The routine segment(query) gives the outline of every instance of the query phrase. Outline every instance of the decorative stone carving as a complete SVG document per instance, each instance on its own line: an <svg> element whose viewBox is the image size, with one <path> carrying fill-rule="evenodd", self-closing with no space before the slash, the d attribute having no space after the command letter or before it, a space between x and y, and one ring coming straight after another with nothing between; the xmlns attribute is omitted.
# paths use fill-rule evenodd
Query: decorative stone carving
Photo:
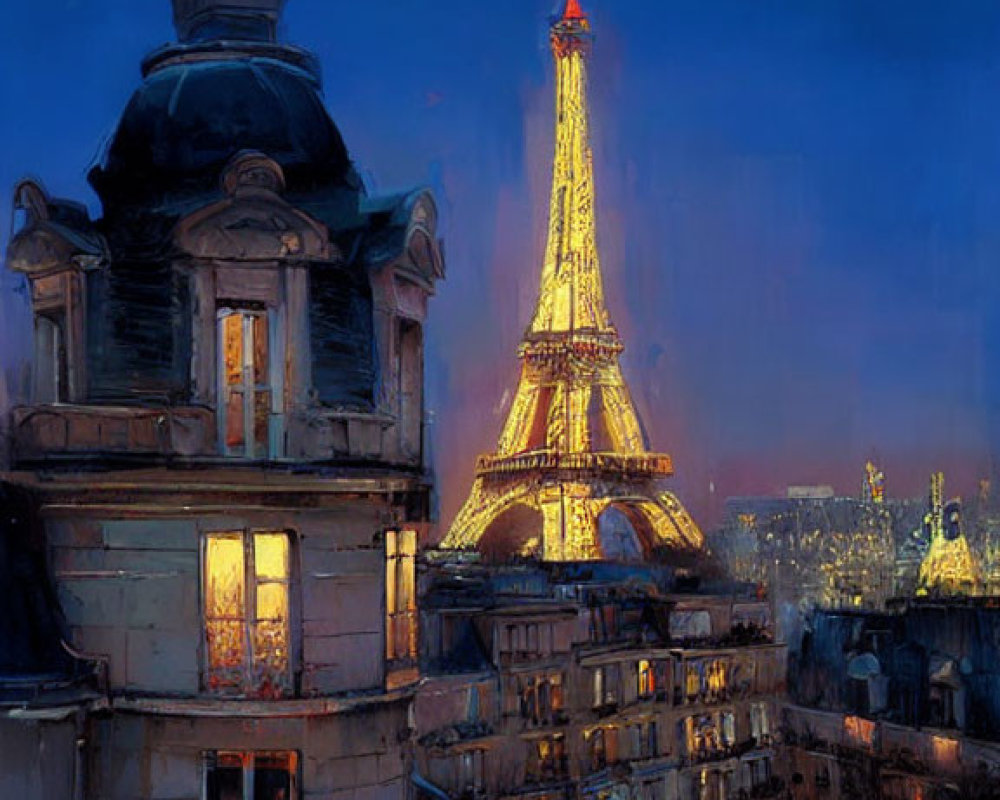
<svg viewBox="0 0 1000 800"><path fill-rule="evenodd" d="M271 262L278 260L313 261L340 261L340 253L330 244L327 227L279 197L285 186L282 168L274 161L261 153L249 152L237 155L223 173L221 185L228 198L198 210L181 221L175 233L175 244L181 251L194 258L220 261Z"/></svg>

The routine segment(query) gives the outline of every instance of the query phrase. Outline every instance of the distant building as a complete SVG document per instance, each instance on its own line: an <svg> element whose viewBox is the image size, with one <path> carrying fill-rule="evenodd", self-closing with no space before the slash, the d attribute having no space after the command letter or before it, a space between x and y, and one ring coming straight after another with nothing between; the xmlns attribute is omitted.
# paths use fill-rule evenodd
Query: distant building
<svg viewBox="0 0 1000 800"><path fill-rule="evenodd" d="M959 497L944 501L942 472L932 475L927 500L887 500L884 489L885 475L869 461L861 498L835 497L829 487L788 487L787 498L751 497L728 499L723 525L708 535L709 547L737 578L771 588L780 609L777 620L787 634L797 625L794 620L811 607L883 609L894 597L911 597L918 592L937 596L987 594L1000 587L1000 518L990 501L988 484L981 488L980 495L967 505Z"/></svg>
<svg viewBox="0 0 1000 800"><path fill-rule="evenodd" d="M13 199L20 220L7 253L7 267L27 275L34 320L33 384L29 401L11 414L12 469L0 477L0 796L46 800L402 798L410 796L412 702L418 679L415 572L417 534L427 525L429 498L423 455L423 328L429 295L443 272L433 199L423 191L378 199L367 196L320 95L318 65L311 54L274 37L283 0L174 0L179 42L152 52L143 63L143 82L127 105L103 162L90 174L104 213L92 221L81 204L51 197L34 181L20 183Z"/></svg>
<svg viewBox="0 0 1000 800"><path fill-rule="evenodd" d="M1000 658L996 634L1000 613L993 600L941 600L901 601L885 612L817 611L812 615L798 654L792 657L789 675L791 701L784 713L780 728L786 758L789 795L797 800L995 800L1000 797Z"/></svg>
<svg viewBox="0 0 1000 800"><path fill-rule="evenodd" d="M713 553L738 579L765 587L777 603L779 629L784 636L795 632L801 612L814 605L836 608L883 608L886 602L898 593L902 579L896 574L897 531L911 525L919 529L923 509L906 503L875 503L852 498L806 495L799 491L786 498L732 498L727 500L724 524L707 538ZM910 566L914 574L920 562Z"/></svg>
<svg viewBox="0 0 1000 800"><path fill-rule="evenodd" d="M730 586L698 587L666 566L604 563L540 564L503 567L445 561L426 567L421 606L425 677L416 700L418 790L426 798L639 798L643 800L728 800L735 797L782 797L773 738L785 685L786 649L775 641L768 602Z"/></svg>

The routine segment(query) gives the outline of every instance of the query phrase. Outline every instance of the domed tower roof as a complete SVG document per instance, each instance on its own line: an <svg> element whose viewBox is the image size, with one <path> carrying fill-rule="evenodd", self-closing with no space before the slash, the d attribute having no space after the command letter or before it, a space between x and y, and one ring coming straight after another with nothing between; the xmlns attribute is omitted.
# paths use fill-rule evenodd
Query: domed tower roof
<svg viewBox="0 0 1000 800"><path fill-rule="evenodd" d="M340 187L359 192L360 186L340 133L322 103L317 63L309 52L276 42L275 31L283 0L174 0L174 15L180 42L153 52L143 64L144 81L126 107L102 164L93 170L90 177L109 215L124 210L168 211L217 190L224 166L240 151L262 151L282 167L291 193L307 193Z"/></svg>

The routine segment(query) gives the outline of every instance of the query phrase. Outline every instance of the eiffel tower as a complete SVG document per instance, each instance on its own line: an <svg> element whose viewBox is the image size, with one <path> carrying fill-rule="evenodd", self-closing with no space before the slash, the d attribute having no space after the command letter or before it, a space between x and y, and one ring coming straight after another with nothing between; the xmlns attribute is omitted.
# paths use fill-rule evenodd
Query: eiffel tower
<svg viewBox="0 0 1000 800"><path fill-rule="evenodd" d="M579 561L612 558L602 545L602 514L616 508L618 527L627 520L645 557L659 551L698 551L703 545L702 533L675 496L661 487L660 480L674 474L669 455L649 452L619 362L623 346L605 305L596 236L593 169L587 98L587 62L592 40L589 20L577 0L569 0L551 26L550 37L557 73L555 153L548 235L537 307L519 348L522 370L517 393L494 453L479 457L473 489L441 545L442 549L479 549L486 557L539 556L546 561Z"/></svg>

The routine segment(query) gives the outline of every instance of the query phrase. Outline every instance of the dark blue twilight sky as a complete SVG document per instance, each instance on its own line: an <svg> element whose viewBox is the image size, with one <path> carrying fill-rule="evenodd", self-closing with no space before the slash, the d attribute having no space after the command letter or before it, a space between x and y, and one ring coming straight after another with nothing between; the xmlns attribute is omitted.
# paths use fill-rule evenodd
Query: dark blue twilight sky
<svg viewBox="0 0 1000 800"><path fill-rule="evenodd" d="M626 340L625 369L654 446L674 454L677 490L704 522L712 521L726 495L782 491L787 483L823 482L856 493L865 457L878 456L888 472L890 494L922 494L928 472L944 467L951 493L970 492L1000 443L1000 203L1000 4L980 0L588 0L597 37L592 76L600 237L610 309ZM290 0L283 27L285 38L316 50L323 62L327 103L373 192L427 183L436 190L443 216L449 274L432 305L428 361L435 452L446 517L463 498L475 452L491 448L516 374L515 346L533 304L544 232L551 139L551 73L544 29L555 0L384 0ZM0 213L9 218L9 189L21 175L39 176L54 194L84 199L98 212L84 177L138 81L141 55L173 36L168 0L3 0L0 42ZM27 336L10 275L4 278L0 353L10 374Z"/></svg>

